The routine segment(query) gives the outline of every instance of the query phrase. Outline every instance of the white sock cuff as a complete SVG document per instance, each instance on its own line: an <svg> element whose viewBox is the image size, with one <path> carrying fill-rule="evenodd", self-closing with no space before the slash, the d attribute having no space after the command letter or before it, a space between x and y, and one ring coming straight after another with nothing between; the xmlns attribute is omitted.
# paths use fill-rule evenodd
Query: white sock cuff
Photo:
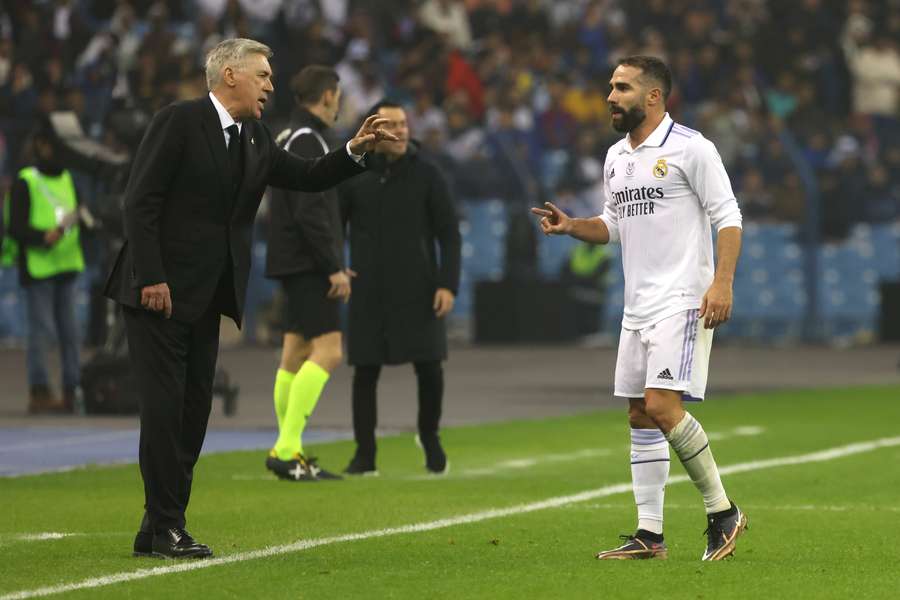
<svg viewBox="0 0 900 600"><path fill-rule="evenodd" d="M631 439L632 445L645 446L654 445L660 443L664 443L667 441L662 431L656 428L652 429L639 429L631 428Z"/></svg>

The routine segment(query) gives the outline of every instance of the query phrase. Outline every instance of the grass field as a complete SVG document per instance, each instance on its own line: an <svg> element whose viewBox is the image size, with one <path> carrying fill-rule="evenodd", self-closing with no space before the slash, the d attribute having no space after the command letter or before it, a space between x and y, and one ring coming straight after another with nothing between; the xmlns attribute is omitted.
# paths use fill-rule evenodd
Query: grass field
<svg viewBox="0 0 900 600"><path fill-rule="evenodd" d="M423 477L422 458L410 435L383 439L378 447L381 477L304 484L276 481L265 474L261 451L208 455L197 466L188 529L216 551L217 560L186 563L130 557L131 542L141 516L141 484L136 466L92 468L63 473L0 480L0 599L60 593L79 598L168 597L217 598L739 598L899 598L900 590L900 386L717 398L691 410L713 437L713 447L728 492L749 514L751 529L740 541L733 561L701 564L705 523L701 499L675 460L666 498L666 540L671 552L668 561L598 562L592 553L618 543L617 534L633 532L635 519L627 457L628 431L623 412L599 412L583 416L448 429L442 435L453 467L448 477ZM348 442L314 447L325 468L342 469L353 450Z"/></svg>

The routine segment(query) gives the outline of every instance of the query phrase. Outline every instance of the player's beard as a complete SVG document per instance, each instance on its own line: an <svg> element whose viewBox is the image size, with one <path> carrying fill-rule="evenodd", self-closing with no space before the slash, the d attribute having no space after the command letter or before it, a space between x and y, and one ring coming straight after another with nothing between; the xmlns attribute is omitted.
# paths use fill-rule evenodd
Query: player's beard
<svg viewBox="0 0 900 600"><path fill-rule="evenodd" d="M613 114L620 114L621 118L617 121L613 120L612 124L615 129L620 132L627 133L633 130L641 124L646 119L646 112L639 106L635 106L631 108L620 112Z"/></svg>

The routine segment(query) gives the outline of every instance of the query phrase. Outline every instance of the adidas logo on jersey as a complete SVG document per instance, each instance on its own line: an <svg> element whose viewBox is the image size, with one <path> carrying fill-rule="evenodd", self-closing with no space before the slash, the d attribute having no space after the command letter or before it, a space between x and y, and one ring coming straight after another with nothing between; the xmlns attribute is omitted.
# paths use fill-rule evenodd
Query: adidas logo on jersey
<svg viewBox="0 0 900 600"><path fill-rule="evenodd" d="M670 372L667 368L661 372L657 375L657 379L674 380L674 378Z"/></svg>

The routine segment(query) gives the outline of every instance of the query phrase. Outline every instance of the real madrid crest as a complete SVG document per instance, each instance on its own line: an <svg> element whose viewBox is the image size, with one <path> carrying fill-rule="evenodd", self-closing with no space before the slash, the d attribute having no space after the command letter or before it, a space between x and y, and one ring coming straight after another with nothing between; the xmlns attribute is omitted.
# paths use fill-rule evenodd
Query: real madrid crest
<svg viewBox="0 0 900 600"><path fill-rule="evenodd" d="M631 176L634 174L635 168L635 163L631 161L627 163L625 172L627 176Z"/></svg>
<svg viewBox="0 0 900 600"><path fill-rule="evenodd" d="M668 167L665 159L658 159L656 163L653 168L653 175L657 178L663 178L667 175L668 171Z"/></svg>

